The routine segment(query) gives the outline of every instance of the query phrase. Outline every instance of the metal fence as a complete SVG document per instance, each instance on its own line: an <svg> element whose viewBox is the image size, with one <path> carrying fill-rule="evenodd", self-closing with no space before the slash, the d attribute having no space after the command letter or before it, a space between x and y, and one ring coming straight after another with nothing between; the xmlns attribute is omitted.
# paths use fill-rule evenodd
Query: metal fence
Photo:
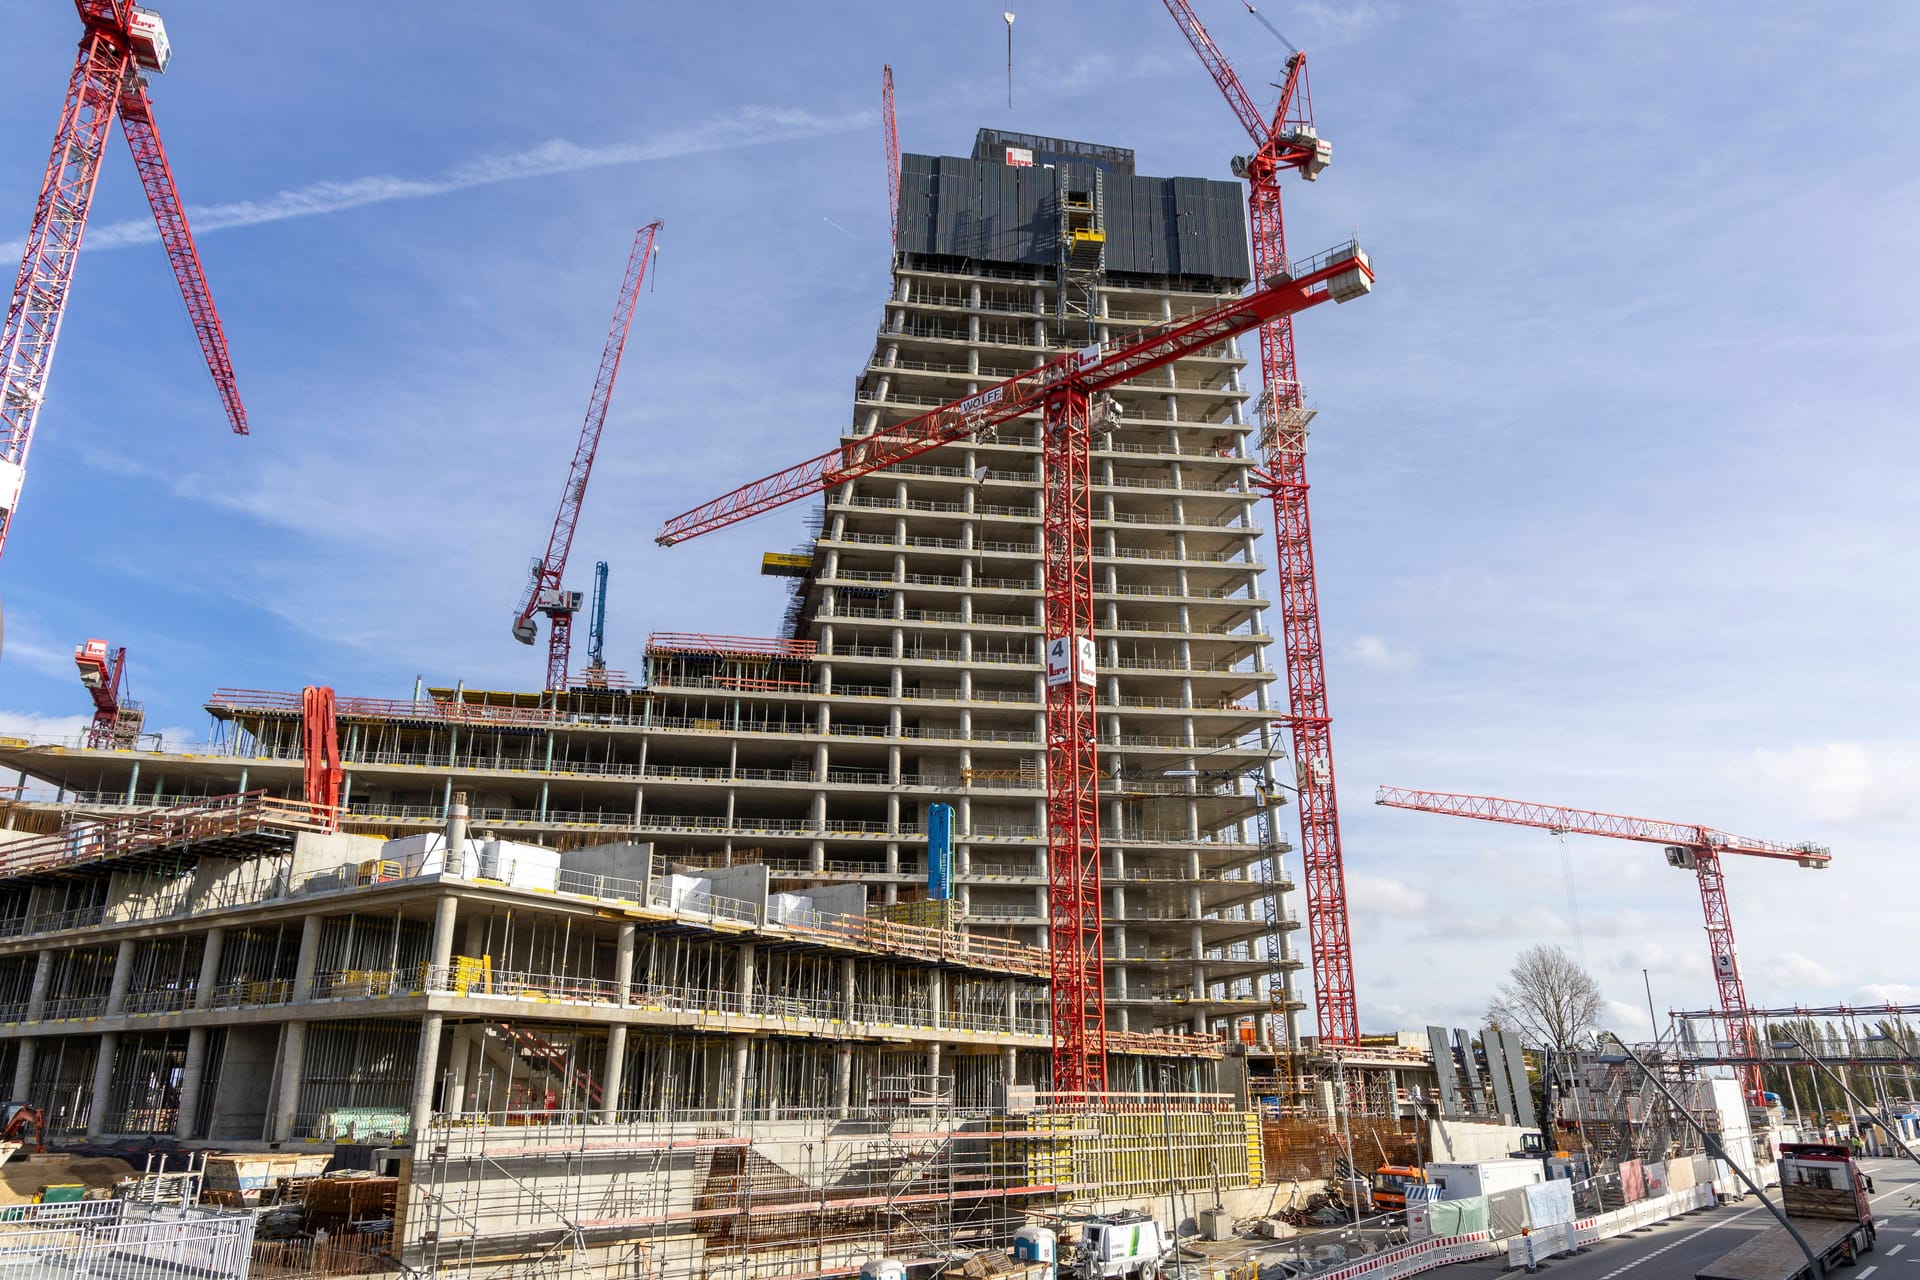
<svg viewBox="0 0 1920 1280"><path fill-rule="evenodd" d="M255 1222L251 1214L138 1204L121 1201L85 1201L65 1204L33 1204L0 1207L0 1273L12 1280L146 1280L189 1275L205 1280L246 1280Z"/></svg>

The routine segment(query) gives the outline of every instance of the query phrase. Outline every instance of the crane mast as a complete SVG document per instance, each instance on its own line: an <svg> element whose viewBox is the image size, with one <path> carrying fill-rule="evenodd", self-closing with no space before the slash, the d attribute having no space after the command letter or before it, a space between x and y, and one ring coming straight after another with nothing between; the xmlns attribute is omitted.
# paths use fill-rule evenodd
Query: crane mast
<svg viewBox="0 0 1920 1280"><path fill-rule="evenodd" d="M1258 402L1263 465L1254 471L1254 481L1269 494L1274 511L1276 575L1290 708L1288 719L1296 768L1301 845L1318 1033L1324 1043L1356 1043L1359 1028L1331 738L1331 728L1306 475L1307 428L1312 416L1300 392L1291 317L1280 316L1260 327L1259 340L1263 386ZM1292 170L1311 182L1328 166L1332 148L1314 129L1305 53L1297 50L1288 59L1277 106L1270 117L1263 115L1187 0L1163 2L1252 140L1256 151L1233 159L1233 173L1247 181L1253 269L1264 280L1287 264L1279 175Z"/></svg>
<svg viewBox="0 0 1920 1280"><path fill-rule="evenodd" d="M1731 835L1708 827L1487 796L1419 791L1381 786L1375 796L1379 805L1530 827L1555 833L1593 835L1663 845L1669 865L1696 873L1720 1006L1735 1047L1756 1057L1759 1046L1736 953L1734 931L1720 859L1722 855L1748 856L1795 862L1799 866L1822 870L1832 862L1828 848L1812 843L1789 844ZM1744 1066L1737 1070L1749 1097L1761 1091L1761 1075L1758 1066Z"/></svg>
<svg viewBox="0 0 1920 1280"><path fill-rule="evenodd" d="M596 374L588 407L543 557L531 564L528 587L512 622L512 636L522 644L533 645L536 633L533 615L537 612L547 615L550 635L545 690L562 691L568 686L571 621L584 602L581 593L565 590L563 582L567 561L641 287L663 222L657 219L638 230L624 274L612 322Z"/></svg>
<svg viewBox="0 0 1920 1280"><path fill-rule="evenodd" d="M1347 243L1276 273L1258 291L1187 319L1133 334L1126 343L1094 344L1059 356L1001 383L733 490L667 521L656 541L668 546L835 487L1035 412L1042 414L1043 667L1045 671L1049 896L1048 934L1052 984L1053 1091L1079 1099L1106 1092L1104 957L1102 948L1091 528L1092 523L1091 442L1108 390L1146 372L1230 339L1276 316L1292 314L1329 300L1344 302L1371 292L1372 265L1356 243Z"/></svg>
<svg viewBox="0 0 1920 1280"><path fill-rule="evenodd" d="M237 390L224 333L209 290L152 113L143 72L163 72L170 58L170 44L159 16L123 0L75 0L84 28L4 325L0 330L0 546L3 550L24 481L28 455L46 393L51 366L97 181L107 133L118 116L207 364L234 434L248 435L248 421Z"/></svg>

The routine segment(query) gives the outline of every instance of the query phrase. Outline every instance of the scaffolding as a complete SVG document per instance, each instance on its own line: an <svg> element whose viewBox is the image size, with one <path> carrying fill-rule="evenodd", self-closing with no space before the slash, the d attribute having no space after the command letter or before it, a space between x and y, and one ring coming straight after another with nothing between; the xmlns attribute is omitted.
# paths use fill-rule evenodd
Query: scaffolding
<svg viewBox="0 0 1920 1280"><path fill-rule="evenodd" d="M741 1120L714 1114L627 1111L597 1124L562 1118L536 1124L512 1114L435 1117L418 1148L396 1234L401 1262L443 1277L530 1275L578 1280L649 1279L807 1280L852 1274L873 1257L930 1265L1007 1245L1031 1212L1054 1215L1175 1188L1184 1194L1258 1183L1264 1167L1257 1120L1219 1096L1107 1095L1095 1111L1037 1108L1019 1114L962 1106L950 1078L913 1071L908 1054L870 1078L863 1105L850 1114L760 1107Z"/></svg>

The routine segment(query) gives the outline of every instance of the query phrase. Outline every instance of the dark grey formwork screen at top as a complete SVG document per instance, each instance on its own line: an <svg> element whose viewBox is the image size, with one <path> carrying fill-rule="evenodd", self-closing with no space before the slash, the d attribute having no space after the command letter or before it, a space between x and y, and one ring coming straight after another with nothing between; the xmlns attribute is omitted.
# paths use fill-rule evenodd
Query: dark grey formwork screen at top
<svg viewBox="0 0 1920 1280"><path fill-rule="evenodd" d="M1447 1030L1430 1024L1426 1029L1435 1070L1443 1115L1456 1116L1463 1114L1457 1071Z"/></svg>
<svg viewBox="0 0 1920 1280"><path fill-rule="evenodd" d="M1465 1029L1455 1028L1454 1033L1460 1049L1462 1066L1472 1104L1473 1114L1485 1114L1488 1107L1486 1096L1481 1085L1479 1072L1474 1054L1472 1038Z"/></svg>
<svg viewBox="0 0 1920 1280"><path fill-rule="evenodd" d="M1483 1030L1481 1038L1497 1111L1504 1121L1510 1119L1515 1113L1503 1047L1497 1031L1490 1028Z"/></svg>
<svg viewBox="0 0 1920 1280"><path fill-rule="evenodd" d="M1503 1029L1499 1034L1503 1044L1514 1095L1516 1123L1525 1128L1535 1128L1537 1121L1532 1085L1527 1074L1523 1047L1517 1030Z"/></svg>
<svg viewBox="0 0 1920 1280"><path fill-rule="evenodd" d="M1085 165L1019 166L984 160L903 154L897 244L900 252L1040 267L1051 267L1059 260L1060 200L1063 192L1091 188L1092 171ZM1251 279L1245 215L1240 184L1196 178L1161 178L1109 173L1102 181L1103 228L1106 235L1104 265L1106 272L1198 278L1236 285Z"/></svg>

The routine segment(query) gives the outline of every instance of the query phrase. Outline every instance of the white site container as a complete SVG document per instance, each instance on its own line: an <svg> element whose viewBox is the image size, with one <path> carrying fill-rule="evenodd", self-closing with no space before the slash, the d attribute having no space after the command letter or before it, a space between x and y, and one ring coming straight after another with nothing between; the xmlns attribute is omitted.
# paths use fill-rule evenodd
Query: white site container
<svg viewBox="0 0 1920 1280"><path fill-rule="evenodd" d="M1493 1195L1499 1192L1543 1182L1545 1178L1543 1162L1531 1159L1498 1159L1478 1162L1436 1162L1425 1165L1428 1182L1440 1189L1443 1201Z"/></svg>
<svg viewBox="0 0 1920 1280"><path fill-rule="evenodd" d="M496 839L479 842L478 861L478 878L503 882L513 887L552 891L556 888L560 857L559 851L540 846Z"/></svg>
<svg viewBox="0 0 1920 1280"><path fill-rule="evenodd" d="M446 856L447 840L444 832L435 831L388 840L382 846L381 860L400 862L403 877L448 874L470 879L480 872L479 842L468 839L462 854L454 858L450 866Z"/></svg>

